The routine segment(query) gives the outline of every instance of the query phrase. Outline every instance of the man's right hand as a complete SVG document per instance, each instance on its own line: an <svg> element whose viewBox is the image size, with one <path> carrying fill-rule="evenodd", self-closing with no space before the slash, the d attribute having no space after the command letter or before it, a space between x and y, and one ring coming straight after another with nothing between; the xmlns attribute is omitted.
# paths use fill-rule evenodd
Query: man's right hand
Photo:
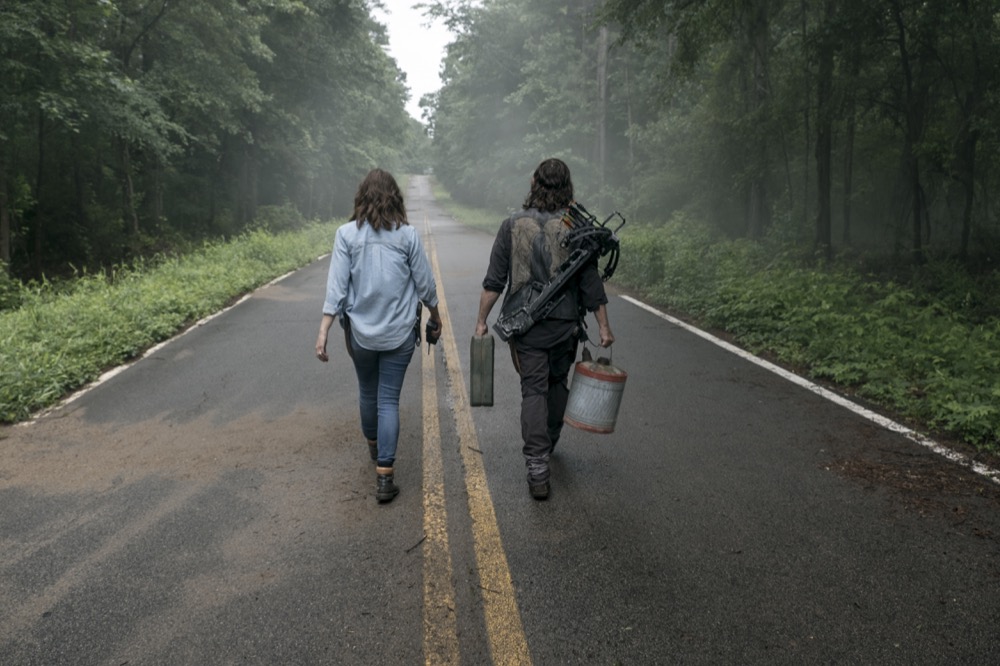
<svg viewBox="0 0 1000 666"><path fill-rule="evenodd" d="M610 328L611 327L599 326L600 346L605 348L609 347L615 342L615 338Z"/></svg>
<svg viewBox="0 0 1000 666"><path fill-rule="evenodd" d="M600 340L600 346L606 348L611 346L615 340L614 336L611 330L608 316L606 306L602 304L593 312L598 323Z"/></svg>
<svg viewBox="0 0 1000 666"><path fill-rule="evenodd" d="M482 337L488 333L488 325L484 322L477 322L475 332L476 337Z"/></svg>

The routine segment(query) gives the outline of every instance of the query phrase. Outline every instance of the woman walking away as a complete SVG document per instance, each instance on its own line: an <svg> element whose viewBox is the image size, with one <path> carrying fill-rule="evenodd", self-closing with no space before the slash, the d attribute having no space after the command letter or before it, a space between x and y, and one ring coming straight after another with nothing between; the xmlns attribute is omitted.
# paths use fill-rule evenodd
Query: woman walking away
<svg viewBox="0 0 1000 666"><path fill-rule="evenodd" d="M346 333L348 351L353 361L358 380L361 430L367 441L371 458L376 461L376 499L381 503L390 501L400 492L394 481L394 466L400 426L399 400L406 370L418 342L419 302L428 307L430 321L441 330L435 282L418 233L407 221L402 194L392 174L375 168L362 181L355 196L352 221L337 229L331 258L323 314L315 349L318 360L328 362L326 349L330 327L339 315Z"/></svg>

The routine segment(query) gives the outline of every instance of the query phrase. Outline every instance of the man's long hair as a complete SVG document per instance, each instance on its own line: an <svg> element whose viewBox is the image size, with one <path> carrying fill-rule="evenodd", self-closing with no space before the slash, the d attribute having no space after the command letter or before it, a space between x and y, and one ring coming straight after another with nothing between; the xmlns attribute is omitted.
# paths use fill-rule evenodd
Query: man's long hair
<svg viewBox="0 0 1000 666"><path fill-rule="evenodd" d="M573 186L568 166L562 160L555 158L550 158L543 161L536 169L532 177L530 191L523 205L525 209L534 208L544 212L551 212L565 208L574 200Z"/></svg>
<svg viewBox="0 0 1000 666"><path fill-rule="evenodd" d="M354 209L352 217L359 228L367 221L376 232L382 229L398 229L401 225L408 224L403 197L396 181L389 172L377 168L371 170L359 185L354 200Z"/></svg>

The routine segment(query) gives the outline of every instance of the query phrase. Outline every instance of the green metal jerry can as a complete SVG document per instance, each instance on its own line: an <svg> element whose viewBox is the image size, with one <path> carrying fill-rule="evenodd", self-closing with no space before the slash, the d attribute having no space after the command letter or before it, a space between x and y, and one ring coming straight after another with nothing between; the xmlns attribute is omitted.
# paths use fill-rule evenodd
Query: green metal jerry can
<svg viewBox="0 0 1000 666"><path fill-rule="evenodd" d="M470 406L493 406L494 360L494 337L488 333L482 336L473 336L471 340L470 367Z"/></svg>

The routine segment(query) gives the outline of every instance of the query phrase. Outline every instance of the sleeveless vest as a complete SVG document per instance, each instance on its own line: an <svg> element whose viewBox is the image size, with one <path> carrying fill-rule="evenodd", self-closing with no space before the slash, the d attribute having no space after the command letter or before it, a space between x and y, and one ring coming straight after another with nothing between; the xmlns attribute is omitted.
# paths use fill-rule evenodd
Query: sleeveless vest
<svg viewBox="0 0 1000 666"><path fill-rule="evenodd" d="M530 283L545 284L571 253L571 249L561 247L560 242L565 228L562 222L562 211L552 212L542 212L532 208L516 214L511 225L511 263L509 277L509 288L504 302L513 297L521 288ZM565 287L566 296L558 306L549 314L549 318L574 320L578 318L576 290L572 282Z"/></svg>

